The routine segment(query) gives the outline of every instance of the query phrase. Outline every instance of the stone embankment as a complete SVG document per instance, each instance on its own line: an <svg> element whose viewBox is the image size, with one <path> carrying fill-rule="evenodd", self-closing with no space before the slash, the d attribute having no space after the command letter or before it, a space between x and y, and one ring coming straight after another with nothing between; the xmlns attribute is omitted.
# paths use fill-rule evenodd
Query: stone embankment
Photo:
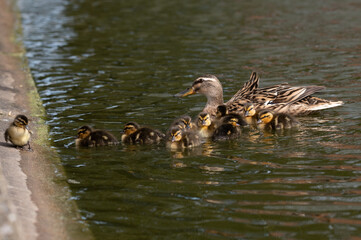
<svg viewBox="0 0 361 240"><path fill-rule="evenodd" d="M70 193L63 170L58 157L51 149L48 140L48 129L44 122L45 113L31 75L26 64L25 52L21 43L16 39L16 35L21 33L20 20L19 14L13 5L13 1L0 0L0 137L0 239L7 239L11 240L18 239L30 240L35 239L93 239L86 225L80 223L75 203L70 200ZM17 114L25 114L30 120L29 126L34 133L32 137L32 144L33 152L21 151L6 143L3 136L4 132Z"/></svg>

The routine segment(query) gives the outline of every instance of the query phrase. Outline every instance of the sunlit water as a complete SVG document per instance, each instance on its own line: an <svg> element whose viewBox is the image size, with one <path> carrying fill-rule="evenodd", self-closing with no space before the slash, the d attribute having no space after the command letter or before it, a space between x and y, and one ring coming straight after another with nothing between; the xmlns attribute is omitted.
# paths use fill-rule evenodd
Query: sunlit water
<svg viewBox="0 0 361 240"><path fill-rule="evenodd" d="M361 4L355 1L169 1L160 0L156 1L21 0L19 4L22 12L25 45L31 69L48 115L52 144L61 157L72 193L80 209L82 220L87 222L97 239L250 239L271 237L285 239L337 239L361 236L361 123L360 119L361 65ZM345 101L345 106L323 111L314 115L300 118L302 126L299 130L263 135L256 131L246 133L237 141L215 143L209 142L196 149L178 153L168 151L164 146L106 147L95 149L76 149L73 142L77 128L85 124L108 130L118 137L125 122L133 121L165 131L176 117L185 114L196 116L207 101L203 96L192 96L181 100L172 96L189 86L195 78L206 73L218 75L224 86L225 99L229 99L249 77L252 70L260 72L262 87L284 82L294 85L325 85L327 89L316 95L324 98Z"/></svg>

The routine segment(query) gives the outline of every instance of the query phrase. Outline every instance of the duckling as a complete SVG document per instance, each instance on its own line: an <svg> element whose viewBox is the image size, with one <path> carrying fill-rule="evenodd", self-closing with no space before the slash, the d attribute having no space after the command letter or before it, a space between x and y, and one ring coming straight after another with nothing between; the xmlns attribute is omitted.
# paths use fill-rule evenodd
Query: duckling
<svg viewBox="0 0 361 240"><path fill-rule="evenodd" d="M197 122L198 132L200 136L205 138L210 137L211 137L215 129L215 123L211 120L211 116L207 113L201 112L198 116Z"/></svg>
<svg viewBox="0 0 361 240"><path fill-rule="evenodd" d="M193 131L185 131L181 128L178 126L172 126L167 137L166 144L167 147L173 150L179 150L187 148L191 148L200 145L201 141L200 142L200 137Z"/></svg>
<svg viewBox="0 0 361 240"><path fill-rule="evenodd" d="M156 144L163 140L165 137L165 135L159 131L146 127L140 127L140 125L135 122L130 122L125 125L124 129L123 134L121 137L122 142L128 144Z"/></svg>
<svg viewBox="0 0 361 240"><path fill-rule="evenodd" d="M235 118L239 120L238 124L241 126L247 126L248 124L244 118L240 114L234 113L229 113L229 112L226 105L220 105L217 107L216 116L216 120L218 123L217 122L218 127L220 125L226 121L231 118Z"/></svg>
<svg viewBox="0 0 361 240"><path fill-rule="evenodd" d="M192 118L190 116L186 115L184 115L174 121L171 125L172 126L178 126L183 129L188 130L194 129L196 127L194 123L192 122Z"/></svg>
<svg viewBox="0 0 361 240"><path fill-rule="evenodd" d="M215 130L213 135L212 136L212 140L226 140L233 139L239 137L242 131L241 128L241 124L243 124L243 119L240 115L234 114L230 114L222 118L222 124Z"/></svg>
<svg viewBox="0 0 361 240"><path fill-rule="evenodd" d="M30 144L30 139L32 132L29 130L28 125L28 118L24 115L17 115L14 120L12 124L7 128L4 134L5 141L7 142L9 141L18 148L23 149L26 145L28 146L28 150L31 151L32 150Z"/></svg>
<svg viewBox="0 0 361 240"><path fill-rule="evenodd" d="M258 115L259 120L257 121L259 129L267 131L283 129L289 129L293 127L298 127L300 124L294 117L288 114L282 113L276 113L270 110L266 109L261 111L260 111Z"/></svg>
<svg viewBox="0 0 361 240"><path fill-rule="evenodd" d="M104 130L96 130L86 125L81 127L77 130L77 137L75 141L75 144L78 148L79 146L88 147L93 147L109 145L114 145L118 144L118 140L110 133Z"/></svg>
<svg viewBox="0 0 361 240"><path fill-rule="evenodd" d="M254 103L245 103L244 106L244 112L245 120L247 123L249 125L253 127L257 126L258 116L256 110L256 109L253 104Z"/></svg>

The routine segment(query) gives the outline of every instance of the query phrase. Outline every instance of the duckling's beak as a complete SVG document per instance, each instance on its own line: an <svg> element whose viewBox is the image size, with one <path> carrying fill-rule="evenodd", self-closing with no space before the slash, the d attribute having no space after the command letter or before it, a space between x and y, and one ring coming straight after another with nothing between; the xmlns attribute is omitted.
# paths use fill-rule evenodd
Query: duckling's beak
<svg viewBox="0 0 361 240"><path fill-rule="evenodd" d="M29 131L30 131L29 127L27 126L29 125L25 125L25 128Z"/></svg>
<svg viewBox="0 0 361 240"><path fill-rule="evenodd" d="M249 111L246 111L245 113L245 117L248 117L249 115Z"/></svg>
<svg viewBox="0 0 361 240"><path fill-rule="evenodd" d="M193 88L187 88L187 89L183 91L176 94L174 95L177 97L183 97L194 94L196 93Z"/></svg>
<svg viewBox="0 0 361 240"><path fill-rule="evenodd" d="M174 142L176 141L175 136L172 136L172 137L171 141Z"/></svg>
<svg viewBox="0 0 361 240"><path fill-rule="evenodd" d="M202 125L205 126L206 125L206 121L204 120L202 120Z"/></svg>
<svg viewBox="0 0 361 240"><path fill-rule="evenodd" d="M261 124L263 122L262 119L259 119L257 122L257 124Z"/></svg>
<svg viewBox="0 0 361 240"><path fill-rule="evenodd" d="M190 129L191 128L190 124L186 124L186 129Z"/></svg>

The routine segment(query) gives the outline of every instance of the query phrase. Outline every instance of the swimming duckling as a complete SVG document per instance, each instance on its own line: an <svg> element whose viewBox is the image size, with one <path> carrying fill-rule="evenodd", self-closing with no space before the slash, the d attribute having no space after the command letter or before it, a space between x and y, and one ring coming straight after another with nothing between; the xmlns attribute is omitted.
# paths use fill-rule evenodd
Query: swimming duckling
<svg viewBox="0 0 361 240"><path fill-rule="evenodd" d="M207 113L201 112L198 116L197 122L198 132L200 136L205 138L210 137L211 137L215 129L215 125L213 121L211 120L211 116Z"/></svg>
<svg viewBox="0 0 361 240"><path fill-rule="evenodd" d="M180 150L186 148L191 148L200 145L200 137L193 131L185 131L179 127L177 126L172 126L170 130L168 135L167 138L166 146L171 149L174 150Z"/></svg>
<svg viewBox="0 0 361 240"><path fill-rule="evenodd" d="M254 103L245 103L244 106L244 112L245 120L247 123L249 125L253 127L257 126L258 116L256 110L256 109L253 104Z"/></svg>
<svg viewBox="0 0 361 240"><path fill-rule="evenodd" d="M288 129L294 127L298 127L300 124L294 117L288 114L282 113L276 113L270 110L265 109L259 112L258 117L259 117L258 124L259 129L268 131L275 130L284 129Z"/></svg>
<svg viewBox="0 0 361 240"><path fill-rule="evenodd" d="M222 118L222 124L218 127L217 128L212 136L212 140L224 140L233 139L239 137L241 133L242 132L241 127L244 122L243 118L239 115L235 114L229 114Z"/></svg>
<svg viewBox="0 0 361 240"><path fill-rule="evenodd" d="M146 127L140 127L140 125L135 122L130 122L125 125L125 126L123 130L123 134L121 137L122 142L128 144L156 144L163 140L165 136L164 134L157 130L154 130L150 128Z"/></svg>
<svg viewBox="0 0 361 240"><path fill-rule="evenodd" d="M228 114L228 110L226 105L219 105L216 110L216 119L219 120L223 117Z"/></svg>
<svg viewBox="0 0 361 240"><path fill-rule="evenodd" d="M30 151L32 150L30 146L30 137L32 132L29 130L28 125L28 118L24 115L17 115L14 120L12 124L7 128L4 134L4 137L6 142L10 141L13 144L18 148L24 149L24 146L28 145L28 150Z"/></svg>
<svg viewBox="0 0 361 240"><path fill-rule="evenodd" d="M118 144L118 140L110 133L104 130L96 130L86 125L81 127L77 130L77 137L75 141L75 145L79 147L79 146L88 147L93 147L109 145L114 145Z"/></svg>
<svg viewBox="0 0 361 240"><path fill-rule="evenodd" d="M218 126L222 124L226 121L228 121L227 119L233 118L237 118L239 120L238 124L241 126L247 126L248 124L244 118L240 114L234 113L229 113L229 112L226 105L220 105L217 107L216 114L216 121L218 122L217 124Z"/></svg>
<svg viewBox="0 0 361 240"><path fill-rule="evenodd" d="M195 124L192 122L192 118L190 116L186 115L185 115L183 116L182 116L174 121L171 125L172 126L178 126L183 129L188 130L193 129L195 128Z"/></svg>

